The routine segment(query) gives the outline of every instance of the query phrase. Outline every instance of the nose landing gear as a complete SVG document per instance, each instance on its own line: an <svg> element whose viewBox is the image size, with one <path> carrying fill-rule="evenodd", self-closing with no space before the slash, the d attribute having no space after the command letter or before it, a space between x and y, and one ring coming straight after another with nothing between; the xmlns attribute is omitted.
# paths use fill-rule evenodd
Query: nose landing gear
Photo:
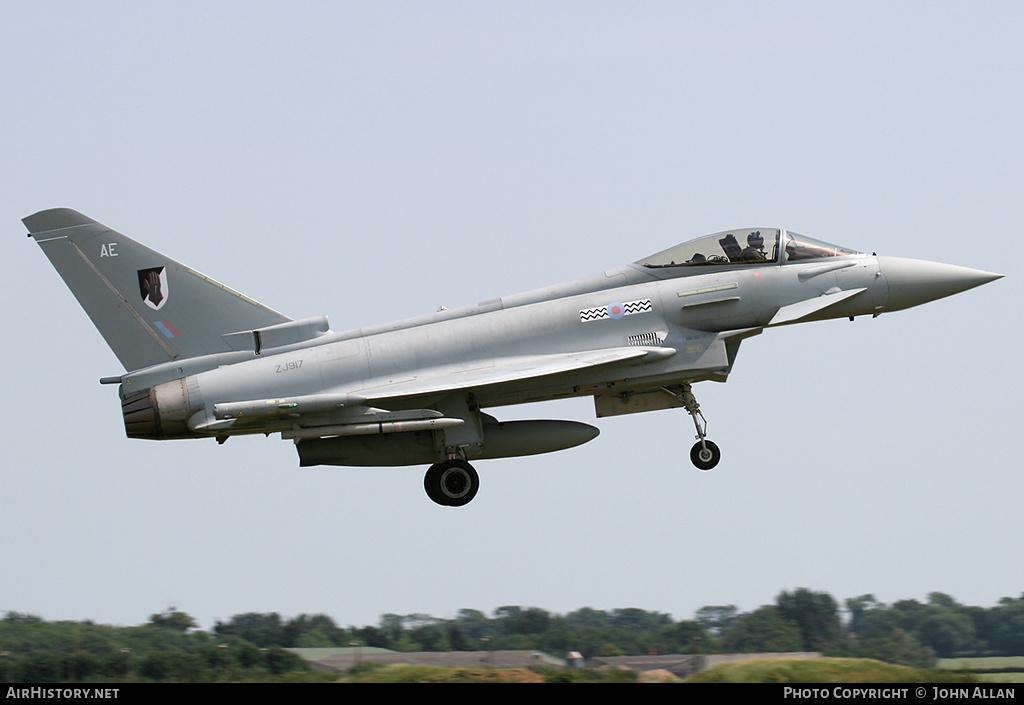
<svg viewBox="0 0 1024 705"><path fill-rule="evenodd" d="M691 461L699 470L706 471L713 469L719 462L721 455L720 450L714 442L705 439L701 439L691 448L690 455Z"/></svg>
<svg viewBox="0 0 1024 705"><path fill-rule="evenodd" d="M691 462L701 471L708 471L716 467L721 458L721 452L717 445L706 438L706 421L692 392L691 384L683 383L681 391L677 392L665 389L679 398L687 412L691 415L695 425L698 442L691 448L690 455Z"/></svg>

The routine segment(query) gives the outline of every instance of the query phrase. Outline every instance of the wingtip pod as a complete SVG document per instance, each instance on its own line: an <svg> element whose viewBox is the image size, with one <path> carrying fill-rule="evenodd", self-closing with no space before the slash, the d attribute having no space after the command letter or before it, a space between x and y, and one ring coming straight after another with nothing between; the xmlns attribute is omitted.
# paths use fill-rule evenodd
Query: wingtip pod
<svg viewBox="0 0 1024 705"><path fill-rule="evenodd" d="M23 223L29 231L28 236L72 227L97 223L98 222L72 209L66 208L55 208L37 212L22 219Z"/></svg>

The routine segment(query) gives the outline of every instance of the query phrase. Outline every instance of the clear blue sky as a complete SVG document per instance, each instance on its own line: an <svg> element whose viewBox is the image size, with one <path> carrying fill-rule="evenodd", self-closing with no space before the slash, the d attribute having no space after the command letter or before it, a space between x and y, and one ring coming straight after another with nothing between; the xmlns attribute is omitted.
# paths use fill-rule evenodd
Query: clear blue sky
<svg viewBox="0 0 1024 705"><path fill-rule="evenodd" d="M943 592L984 607L1023 592L1020 432L1022 263L1015 253L1024 223L1023 6L1018 2L56 2L0 2L0 222L8 244L0 287L0 325L6 334L0 510L0 610L133 625L174 604L206 627L241 612L326 613L342 624L374 624L383 612L454 617L457 609L525 605L563 613L582 607L638 607L688 619L703 605L732 603L747 612L800 585L843 599L870 592L886 602ZM596 420L588 399L498 410L499 418L567 418L596 423L602 436L579 449L543 456L478 463L483 488L461 511L436 507L422 493L422 469L298 468L292 445L273 437L160 443L125 439L116 390L96 383L121 368L19 222L25 215L56 206L73 207L295 318L327 314L338 331L502 296L609 269L699 235L743 225L780 226L859 250L942 261L1000 272L1007 278L953 298L877 318L810 324L769 332L745 343L730 382L695 389L724 460L713 473L698 473L687 460L693 425L681 410Z"/></svg>

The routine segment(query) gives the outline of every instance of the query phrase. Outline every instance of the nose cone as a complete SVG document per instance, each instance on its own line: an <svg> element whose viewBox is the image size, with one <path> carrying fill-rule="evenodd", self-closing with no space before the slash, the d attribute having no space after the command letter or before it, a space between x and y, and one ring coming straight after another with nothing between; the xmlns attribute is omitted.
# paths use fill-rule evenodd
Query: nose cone
<svg viewBox="0 0 1024 705"><path fill-rule="evenodd" d="M959 266L919 260L880 256L877 259L880 270L886 281L888 288L888 298L885 309L889 311L901 310L965 291L1002 277L1002 275Z"/></svg>

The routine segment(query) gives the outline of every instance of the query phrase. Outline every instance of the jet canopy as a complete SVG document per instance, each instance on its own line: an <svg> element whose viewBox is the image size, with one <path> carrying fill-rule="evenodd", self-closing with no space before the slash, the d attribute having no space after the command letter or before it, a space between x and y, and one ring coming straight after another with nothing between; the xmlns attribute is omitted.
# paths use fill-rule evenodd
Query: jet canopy
<svg viewBox="0 0 1024 705"><path fill-rule="evenodd" d="M753 228L719 232L680 244L639 261L635 264L649 268L721 266L722 265L780 263L830 257L861 254L855 251L801 235L783 229Z"/></svg>

